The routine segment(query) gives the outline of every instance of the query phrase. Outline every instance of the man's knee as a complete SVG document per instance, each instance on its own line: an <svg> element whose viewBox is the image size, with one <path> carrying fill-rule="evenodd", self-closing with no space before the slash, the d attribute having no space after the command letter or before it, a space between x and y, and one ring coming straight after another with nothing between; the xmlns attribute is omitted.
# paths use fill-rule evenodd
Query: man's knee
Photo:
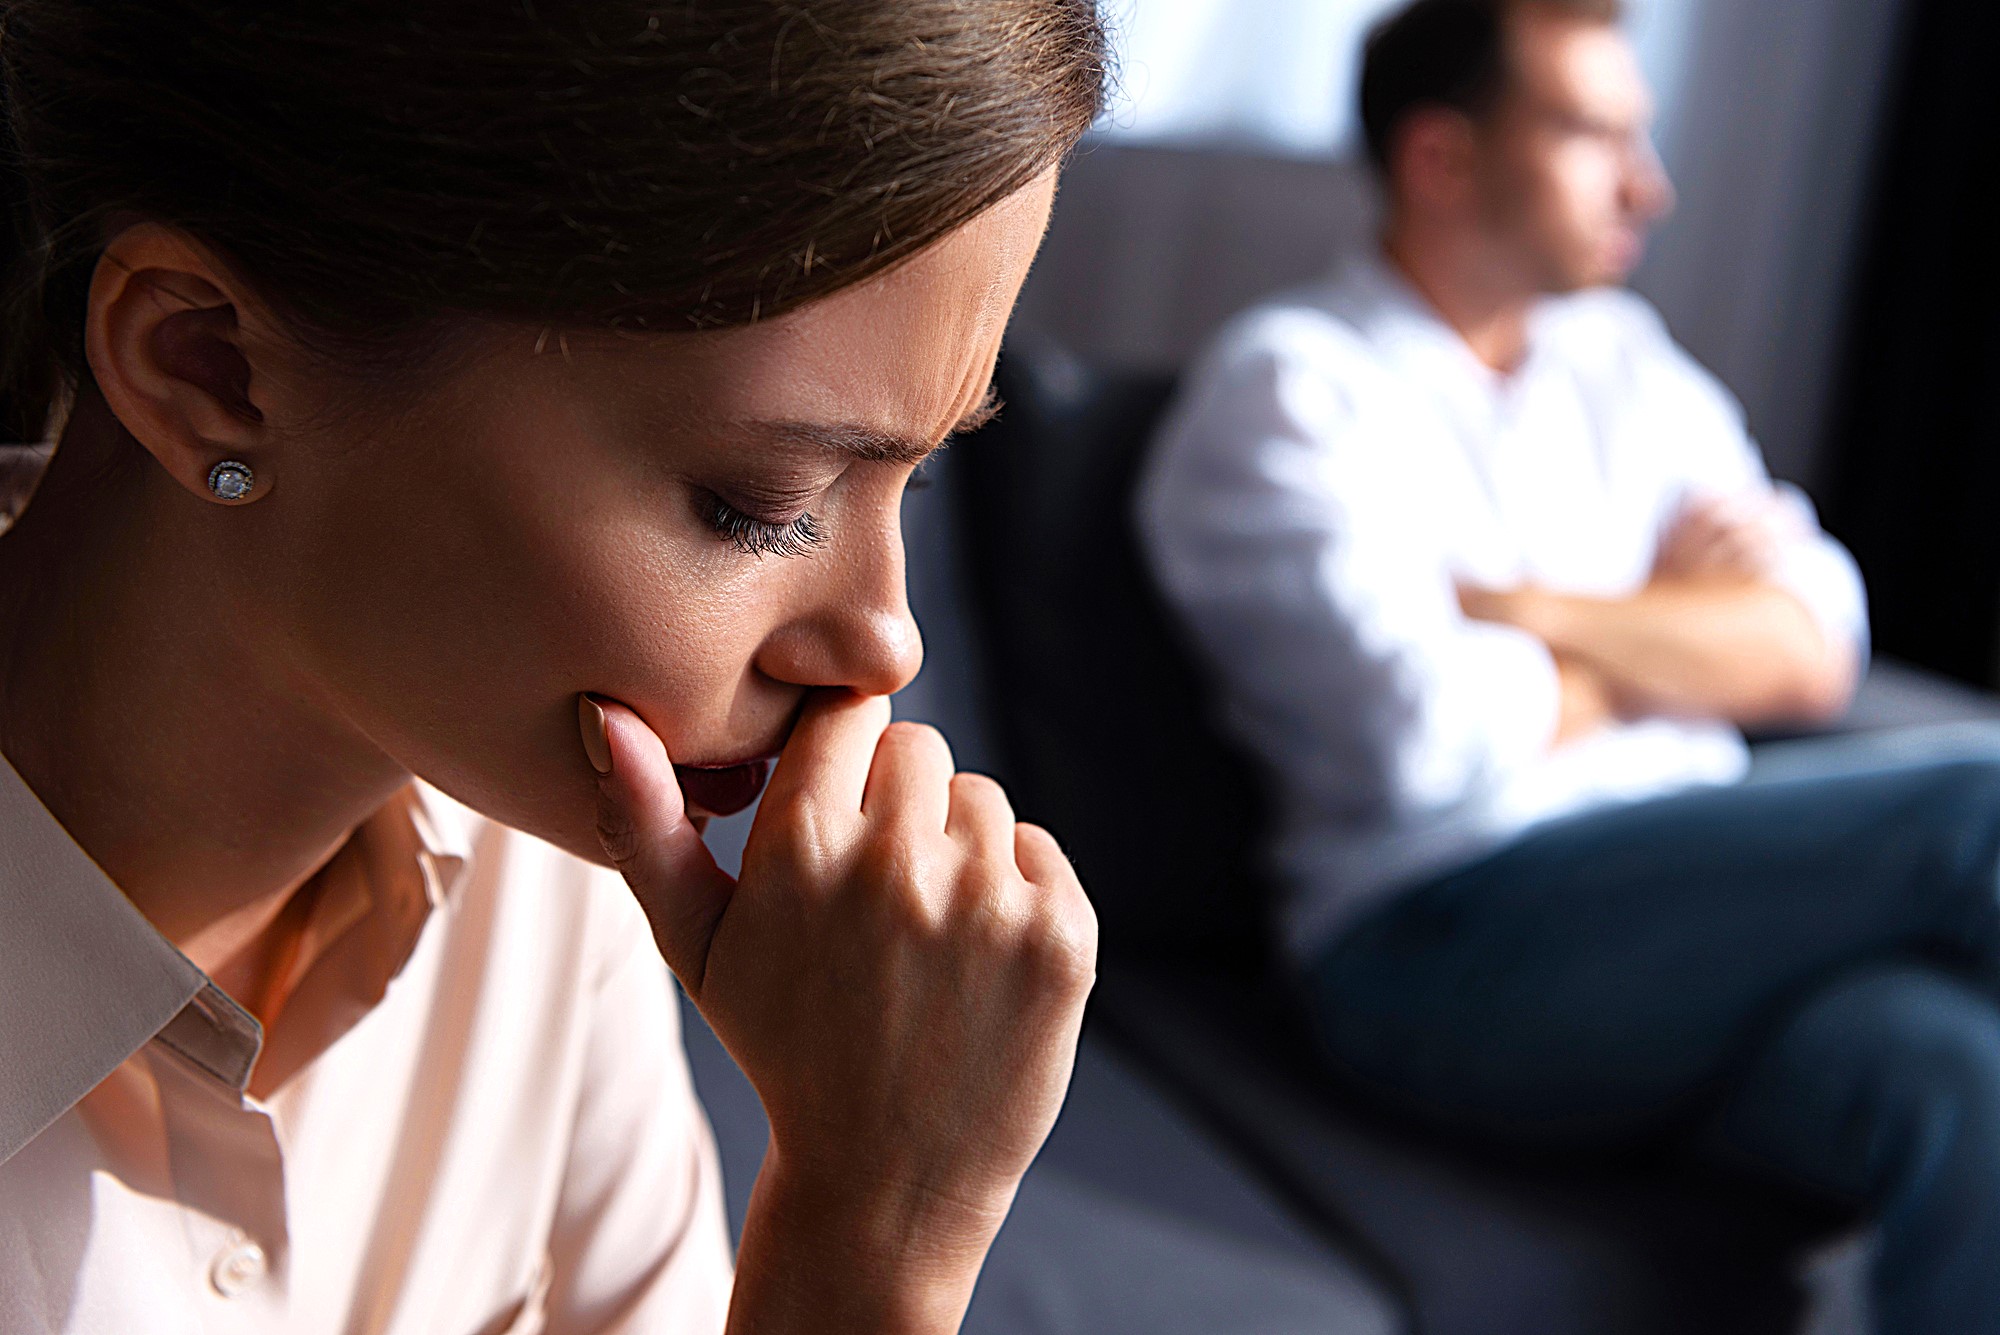
<svg viewBox="0 0 2000 1335"><path fill-rule="evenodd" d="M1966 756L1933 763L1923 771L1920 791L1913 795L1910 812L1930 836L1930 873L1952 879L1974 878L1983 889L1991 888L2000 869L2000 751L1990 755Z"/></svg>
<svg viewBox="0 0 2000 1335"><path fill-rule="evenodd" d="M1880 1203L1938 1172L1962 1173L1978 1164L2000 1179L2000 1009L1989 994L1949 974L1911 965L1856 974L1817 993L1766 1045L1738 1089L1725 1116L1724 1139L1758 1159L1831 1189Z"/></svg>

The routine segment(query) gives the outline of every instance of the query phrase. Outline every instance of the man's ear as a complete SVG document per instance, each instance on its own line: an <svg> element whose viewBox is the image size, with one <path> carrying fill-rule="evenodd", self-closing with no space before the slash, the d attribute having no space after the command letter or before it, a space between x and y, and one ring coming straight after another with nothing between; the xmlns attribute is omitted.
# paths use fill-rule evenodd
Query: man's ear
<svg viewBox="0 0 2000 1335"><path fill-rule="evenodd" d="M202 245L180 230L154 223L138 223L116 234L99 260L91 284L85 333L85 354L99 390L122 425L184 488L206 500L245 503L267 495L277 475L258 394L269 384L254 363L252 349L272 349L276 324L243 282ZM255 479L247 492L210 488L211 471L227 460L245 465Z"/></svg>
<svg viewBox="0 0 2000 1335"><path fill-rule="evenodd" d="M1476 172L1477 135L1471 120L1462 113L1442 106L1410 112L1399 129L1392 151L1392 174L1401 196L1429 213L1456 211L1473 191Z"/></svg>

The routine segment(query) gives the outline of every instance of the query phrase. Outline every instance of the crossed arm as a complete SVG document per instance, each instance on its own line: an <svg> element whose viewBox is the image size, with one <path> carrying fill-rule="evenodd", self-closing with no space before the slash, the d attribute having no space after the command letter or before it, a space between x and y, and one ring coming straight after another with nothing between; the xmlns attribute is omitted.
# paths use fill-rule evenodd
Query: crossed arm
<svg viewBox="0 0 2000 1335"><path fill-rule="evenodd" d="M1563 594L1529 586L1509 590L1461 589L1461 606L1475 619L1515 626L1541 639L1555 655L1561 675L1563 706L1557 744L1586 735L1613 719L1658 715L1722 718L1743 725L1821 721L1839 715L1853 695L1857 665L1853 647L1828 634L1801 600L1766 577L1780 535L1774 514L1733 504L1708 502L1692 506L1665 541L1651 582L1629 598L1597 598Z"/></svg>

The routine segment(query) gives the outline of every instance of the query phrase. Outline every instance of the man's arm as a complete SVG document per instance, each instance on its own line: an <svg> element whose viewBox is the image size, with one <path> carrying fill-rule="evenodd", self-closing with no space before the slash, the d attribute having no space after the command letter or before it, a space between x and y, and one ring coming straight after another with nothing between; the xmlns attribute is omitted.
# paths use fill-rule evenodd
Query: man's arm
<svg viewBox="0 0 2000 1335"><path fill-rule="evenodd" d="M1469 617L1525 629L1574 667L1564 697L1594 682L1617 716L1676 715L1725 719L1740 724L1818 722L1838 715L1852 698L1861 656L1855 643L1828 629L1827 618L1773 574L1785 566L1786 555L1823 542L1808 515L1772 496L1753 491L1702 495L1689 503L1662 539L1649 586L1630 598L1611 599L1559 594L1533 587L1496 591L1461 588L1461 606Z"/></svg>
<svg viewBox="0 0 2000 1335"><path fill-rule="evenodd" d="M1597 672L1622 713L1717 717L1743 725L1827 720L1845 709L1856 683L1856 656L1851 646L1836 642L1795 595L1766 581L1724 575L1656 581L1630 599L1605 599L1555 593L1531 587L1502 592L1466 590L1463 599L1468 616L1521 628L1544 642L1558 655Z"/></svg>
<svg viewBox="0 0 2000 1335"><path fill-rule="evenodd" d="M1563 692L1555 659L1541 642L1513 628L1467 621L1456 602L1446 535L1452 523L1437 512L1440 471L1466 466L1433 444L1405 439L1399 414L1365 411L1340 384L1371 374L1340 332L1275 314L1194 373L1194 385L1156 443L1138 499L1138 528L1158 585L1222 680L1237 728L1291 792L1316 805L1403 813L1449 808L1540 762L1560 726ZM1477 487L1469 475L1445 494L1469 497Z"/></svg>

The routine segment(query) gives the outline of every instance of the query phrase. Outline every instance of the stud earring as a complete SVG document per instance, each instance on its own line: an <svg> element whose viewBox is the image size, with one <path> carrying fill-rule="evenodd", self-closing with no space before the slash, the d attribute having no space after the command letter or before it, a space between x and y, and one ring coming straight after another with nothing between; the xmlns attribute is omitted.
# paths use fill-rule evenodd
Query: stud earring
<svg viewBox="0 0 2000 1335"><path fill-rule="evenodd" d="M254 486L255 476L252 469L245 463L235 460L226 460L215 465L207 475L207 485L214 496L225 501L239 501L246 497Z"/></svg>

